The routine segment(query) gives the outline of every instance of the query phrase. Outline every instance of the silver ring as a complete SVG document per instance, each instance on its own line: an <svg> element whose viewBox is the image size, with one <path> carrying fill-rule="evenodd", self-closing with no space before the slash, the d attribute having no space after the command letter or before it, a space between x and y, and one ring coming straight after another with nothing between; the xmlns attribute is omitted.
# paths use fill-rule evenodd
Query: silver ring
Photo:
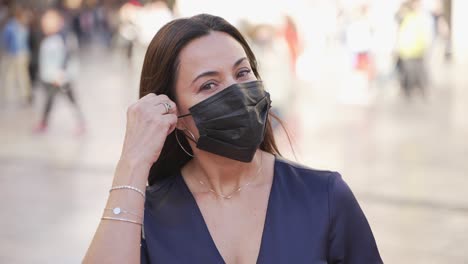
<svg viewBox="0 0 468 264"><path fill-rule="evenodd" d="M159 104L162 104L165 108L166 112L163 114L168 114L170 112L171 106L171 105L165 102Z"/></svg>

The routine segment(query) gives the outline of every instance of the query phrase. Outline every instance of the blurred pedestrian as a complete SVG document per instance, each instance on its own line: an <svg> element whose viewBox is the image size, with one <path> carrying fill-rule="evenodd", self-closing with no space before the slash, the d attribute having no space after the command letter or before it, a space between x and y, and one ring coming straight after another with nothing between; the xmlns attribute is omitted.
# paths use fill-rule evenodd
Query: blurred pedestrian
<svg viewBox="0 0 468 264"><path fill-rule="evenodd" d="M39 76L47 93L47 97L45 106L41 121L36 128L34 132L44 132L48 126L48 121L55 97L60 93L65 94L74 108L78 121L77 134L81 134L85 132L84 119L81 111L77 103L73 90L72 79L71 81L72 74L70 68L70 60L71 54L67 40L67 33L63 31L63 26L64 22L63 18L59 12L55 10L46 11L41 20L41 26L45 36L41 43L39 51Z"/></svg>
<svg viewBox="0 0 468 264"><path fill-rule="evenodd" d="M300 43L298 31L295 23L292 17L288 15L285 15L284 20L285 18L284 31L284 37L288 46L291 63L291 65L292 71L295 76L296 73L296 67L297 59L300 54L301 50L301 43Z"/></svg>
<svg viewBox="0 0 468 264"><path fill-rule="evenodd" d="M79 23L80 31L79 40L80 46L85 46L89 44L90 44L93 39L94 34L96 27L96 18L95 11L94 7L90 6L86 6L86 7L80 10L79 18Z"/></svg>
<svg viewBox="0 0 468 264"><path fill-rule="evenodd" d="M8 17L8 8L1 0L0 3L0 32L1 32L5 24ZM0 85L2 81L1 77L2 79L1 73L3 72L2 57L4 50L2 38L0 35ZM1 91L1 87L0 89ZM1 95L0 97L1 99Z"/></svg>
<svg viewBox="0 0 468 264"><path fill-rule="evenodd" d="M418 88L423 98L426 94L426 89L428 84L427 80L425 60L426 53L430 45L432 27L430 17L424 13L419 0L412 0L404 3L397 17L400 21L398 32L397 46L398 60L398 66L400 77L400 84L405 96L409 99L412 95L414 89Z"/></svg>
<svg viewBox="0 0 468 264"><path fill-rule="evenodd" d="M19 6L13 6L11 9L11 15L1 33L1 46L3 51L0 76L1 86L5 97L9 97L13 93L19 93L20 98L25 102L31 102L31 83L28 70L30 52L28 46L28 14L24 8Z"/></svg>
<svg viewBox="0 0 468 264"><path fill-rule="evenodd" d="M347 46L351 54L352 58L353 70L362 73L368 81L372 80L374 76L374 69L371 51L371 47L373 36L373 29L369 17L369 7L366 5L360 5L353 16L346 30L346 40Z"/></svg>
<svg viewBox="0 0 468 264"><path fill-rule="evenodd" d="M444 4L442 0L437 0L439 1L435 1L430 11L430 15L432 19L433 23L433 31L430 50L431 56L430 60L433 61L435 55L437 59L437 57L442 56L444 62L450 62L452 58L451 41L451 33L450 24L447 18L446 10L445 12L444 8Z"/></svg>
<svg viewBox="0 0 468 264"><path fill-rule="evenodd" d="M132 60L134 48L137 38L137 24L136 22L138 13L142 7L138 1L134 0L127 1L120 9L119 12L120 21L119 32L120 39L122 40L125 51L126 56L129 62L133 61Z"/></svg>
<svg viewBox="0 0 468 264"><path fill-rule="evenodd" d="M29 70L29 74L31 82L31 87L33 91L39 84L39 50L40 44L42 37L42 31L40 25L40 17L38 12L31 12L31 21L29 29L28 46L30 51ZM34 93L31 94L31 99L34 99Z"/></svg>
<svg viewBox="0 0 468 264"><path fill-rule="evenodd" d="M0 28L3 28L4 23L8 16L8 8L4 2L2 1L0 1Z"/></svg>

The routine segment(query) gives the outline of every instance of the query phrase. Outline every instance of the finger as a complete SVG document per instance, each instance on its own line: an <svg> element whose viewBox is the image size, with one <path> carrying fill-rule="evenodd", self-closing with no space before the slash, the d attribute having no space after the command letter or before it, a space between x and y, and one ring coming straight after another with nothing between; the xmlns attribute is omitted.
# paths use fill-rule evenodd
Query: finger
<svg viewBox="0 0 468 264"><path fill-rule="evenodd" d="M164 94L157 95L154 93L150 93L140 99L143 102L153 103L157 103L167 101L172 101Z"/></svg>
<svg viewBox="0 0 468 264"><path fill-rule="evenodd" d="M140 98L139 101L143 101L141 102L145 101L152 100L157 97L155 93L148 93L148 94Z"/></svg>
<svg viewBox="0 0 468 264"><path fill-rule="evenodd" d="M157 107L158 114L159 113L163 115L176 113L177 111L175 103L174 103L170 101L169 102L165 101L166 102L161 102L156 104L155 107Z"/></svg>
<svg viewBox="0 0 468 264"><path fill-rule="evenodd" d="M160 94L156 96L161 99L163 101L171 101L169 97L165 94Z"/></svg>
<svg viewBox="0 0 468 264"><path fill-rule="evenodd" d="M177 116L174 114L166 114L168 115L164 115L161 117L163 121L164 122L166 123L168 128L167 133L168 134L169 134L175 129L177 122Z"/></svg>
<svg viewBox="0 0 468 264"><path fill-rule="evenodd" d="M177 105L175 104L176 103L170 100L164 102L167 103L169 106L169 111L170 109L169 113L177 113Z"/></svg>
<svg viewBox="0 0 468 264"><path fill-rule="evenodd" d="M153 94L155 93L151 93L146 95L139 100L141 103L148 104L156 105L160 103L164 102L172 104L175 104L169 97L163 94L159 95Z"/></svg>

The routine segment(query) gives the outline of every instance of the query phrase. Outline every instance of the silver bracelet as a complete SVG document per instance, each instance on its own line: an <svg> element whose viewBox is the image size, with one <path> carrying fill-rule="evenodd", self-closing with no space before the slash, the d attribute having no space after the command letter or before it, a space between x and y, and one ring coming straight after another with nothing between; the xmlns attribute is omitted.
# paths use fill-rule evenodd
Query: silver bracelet
<svg viewBox="0 0 468 264"><path fill-rule="evenodd" d="M112 208L106 208L103 210L112 211L114 215L118 215L122 213L133 215L141 219L142 219L142 215L141 217L139 214L124 210L119 207L116 207Z"/></svg>
<svg viewBox="0 0 468 264"><path fill-rule="evenodd" d="M142 226L142 223L135 221L127 219L122 218L106 217L102 217L101 220L108 220L119 221L131 223L136 224Z"/></svg>
<svg viewBox="0 0 468 264"><path fill-rule="evenodd" d="M114 190L128 189L131 190L138 192L144 199L145 197L145 193L139 189L135 187L128 185L122 185L120 186L116 186L112 187L109 191L110 192Z"/></svg>

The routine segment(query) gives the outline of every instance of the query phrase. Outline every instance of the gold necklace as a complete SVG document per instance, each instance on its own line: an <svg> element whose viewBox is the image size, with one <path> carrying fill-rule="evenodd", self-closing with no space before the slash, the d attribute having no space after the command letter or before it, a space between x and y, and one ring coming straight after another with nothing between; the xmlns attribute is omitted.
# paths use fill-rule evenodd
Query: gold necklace
<svg viewBox="0 0 468 264"><path fill-rule="evenodd" d="M217 192L213 189L209 187L209 191L218 196L224 199L231 199L235 193L239 192L244 188L250 185L258 176L262 170L263 164L262 154L260 154L260 160L261 158L260 165L260 166L256 173L256 174L250 181L243 185L239 187L235 190L229 194L227 195L222 194ZM201 180L199 180L199 183L204 186L207 185Z"/></svg>

